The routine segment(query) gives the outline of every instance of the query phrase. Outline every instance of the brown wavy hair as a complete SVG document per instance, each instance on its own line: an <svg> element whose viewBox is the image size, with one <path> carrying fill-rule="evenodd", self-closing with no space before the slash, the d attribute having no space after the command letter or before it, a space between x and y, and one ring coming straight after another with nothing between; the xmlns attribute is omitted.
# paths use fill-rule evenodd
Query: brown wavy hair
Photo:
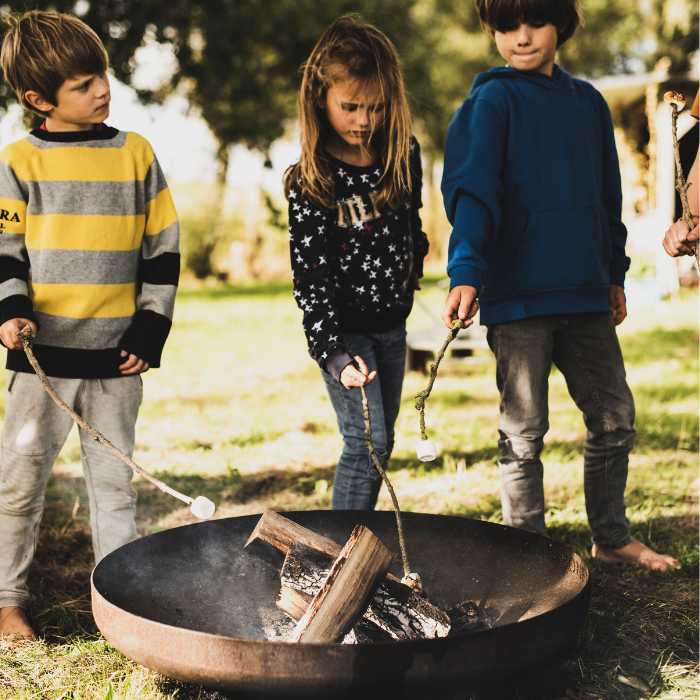
<svg viewBox="0 0 700 700"><path fill-rule="evenodd" d="M332 210L335 206L333 176L323 147L325 142L333 133L324 108L327 92L336 83L348 80L356 82L359 90L375 90L386 105L387 112L384 121L370 137L370 143L378 148L384 168L376 188L378 208L395 208L409 197L411 188L410 161L411 118L399 58L391 41L376 27L361 22L354 16L348 15L336 20L322 35L305 65L298 106L302 152L299 161L288 168L283 179L287 196L292 183L299 182L303 196L324 210Z"/></svg>

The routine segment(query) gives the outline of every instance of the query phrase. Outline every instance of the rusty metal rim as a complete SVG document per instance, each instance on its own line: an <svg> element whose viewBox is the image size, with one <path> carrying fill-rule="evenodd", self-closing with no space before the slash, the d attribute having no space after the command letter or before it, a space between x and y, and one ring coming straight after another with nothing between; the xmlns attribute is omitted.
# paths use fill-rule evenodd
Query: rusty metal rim
<svg viewBox="0 0 700 700"><path fill-rule="evenodd" d="M91 576L92 606L96 622L106 639L127 657L147 668L180 681L230 691L312 695L311 691L342 692L363 681L355 676L354 665L359 657L376 656L379 663L383 657L389 664L397 657L412 660L403 675L396 679L397 690L415 694L430 690L463 688L465 683L477 683L493 677L494 672L503 678L545 659L575 636L587 615L591 581L587 571L586 583L579 593L559 608L545 612L523 621L468 634L440 639L382 643L361 646L336 644L295 644L226 636L175 627L132 614L107 601L96 589ZM518 632L514 650L537 639L544 640L540 628L547 627L547 618L568 618L568 631L547 639L541 648L534 644L528 654L504 672L502 667L508 651L481 661L477 670L470 670L467 660L488 646L489 637L501 637L505 628L516 628ZM144 650L139 643L129 644L122 634L111 635L124 625L131 627L138 619L136 637L150 640ZM170 648L183 646L183 653L174 661L171 654L159 653L166 644Z"/></svg>
<svg viewBox="0 0 700 700"><path fill-rule="evenodd" d="M233 640L248 644L267 645L273 644L288 647L295 647L299 644L278 640L264 640L241 637L233 637L205 632L169 625L140 616L125 610L108 601L96 588L93 580L95 568L90 578L93 611L97 600L100 608L107 608L113 613L125 615L136 618L143 624L171 631L176 630L192 635L229 642ZM519 625L551 615L564 608L578 601L590 589L590 573L583 559L577 553L571 552L579 562L585 573L585 582L582 589L566 603L558 608L542 612L527 619L505 624L495 628L499 630ZM439 639L423 640L371 642L372 648L383 647L393 648L398 644L402 646L428 643L433 644L437 642L485 635L495 629L489 628ZM307 643L303 646L310 648L327 648L353 650L356 646L338 643Z"/></svg>

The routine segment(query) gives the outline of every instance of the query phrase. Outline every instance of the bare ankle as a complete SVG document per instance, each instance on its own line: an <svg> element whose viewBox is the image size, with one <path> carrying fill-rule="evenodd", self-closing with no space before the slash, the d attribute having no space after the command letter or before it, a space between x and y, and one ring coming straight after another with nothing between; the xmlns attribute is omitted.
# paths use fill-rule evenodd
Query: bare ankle
<svg viewBox="0 0 700 700"><path fill-rule="evenodd" d="M20 606L6 606L0 609L0 637L13 637L28 640L37 640L37 635L29 623L26 613Z"/></svg>

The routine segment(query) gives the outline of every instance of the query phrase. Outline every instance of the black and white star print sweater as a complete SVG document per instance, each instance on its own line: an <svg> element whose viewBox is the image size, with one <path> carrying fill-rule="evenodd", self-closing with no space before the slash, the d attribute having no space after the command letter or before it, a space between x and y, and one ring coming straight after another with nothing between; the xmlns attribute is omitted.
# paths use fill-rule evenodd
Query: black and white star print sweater
<svg viewBox="0 0 700 700"><path fill-rule="evenodd" d="M289 234L295 298L299 307L304 311L303 324L310 354L323 369L338 379L343 369L351 360L343 344L343 333L377 333L391 330L404 323L413 305L412 272L422 276L423 261L428 251L428 241L420 220L422 173L419 144L413 137L411 145L411 199L394 210L377 211L373 194L382 171L381 165L359 167L345 163L326 153L334 179L336 209L327 213L302 200L300 187L296 183L289 191Z"/></svg>

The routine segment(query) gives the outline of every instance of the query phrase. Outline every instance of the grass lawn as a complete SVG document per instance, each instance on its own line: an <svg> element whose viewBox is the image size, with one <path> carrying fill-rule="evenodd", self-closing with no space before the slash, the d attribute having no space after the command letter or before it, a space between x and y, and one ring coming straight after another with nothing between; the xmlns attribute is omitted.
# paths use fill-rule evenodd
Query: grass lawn
<svg viewBox="0 0 700 700"><path fill-rule="evenodd" d="M551 536L584 556L592 572L592 608L576 644L497 688L459 696L472 699L519 698L523 700L641 698L645 693L616 680L620 673L646 680L657 699L698 698L698 296L689 292L683 301L632 312L619 331L637 407L637 441L631 460L626 502L633 535L658 550L675 554L684 565L680 572L654 575L632 567L605 568L590 560L590 539L585 516L582 483L583 424L558 371L550 380L550 428L544 453L548 525ZM160 369L144 375L145 397L138 424L135 460L182 492L207 496L218 504L217 518L257 513L268 507L280 510L329 508L334 466L342 444L318 368L308 357L298 311L286 284L247 288L207 288L180 292L172 333ZM92 563L86 492L81 472L76 429L59 456L48 490L38 549L30 580L33 623L46 641L21 644L0 640L0 699L212 698L221 696L165 679L130 662L106 642L97 631L90 612L89 579ZM435 463L418 463L414 450L420 433L412 396L425 387L426 377L416 372L407 375L390 474L403 509L500 521L497 457L498 400L493 364L469 365L451 359L443 365L426 410L428 431L441 450ZM139 478L138 527L142 535L195 521L188 509ZM426 305L439 311L445 292L429 282L421 294ZM424 327L427 317L417 309L408 327ZM391 509L389 498L383 489L378 508Z"/></svg>

